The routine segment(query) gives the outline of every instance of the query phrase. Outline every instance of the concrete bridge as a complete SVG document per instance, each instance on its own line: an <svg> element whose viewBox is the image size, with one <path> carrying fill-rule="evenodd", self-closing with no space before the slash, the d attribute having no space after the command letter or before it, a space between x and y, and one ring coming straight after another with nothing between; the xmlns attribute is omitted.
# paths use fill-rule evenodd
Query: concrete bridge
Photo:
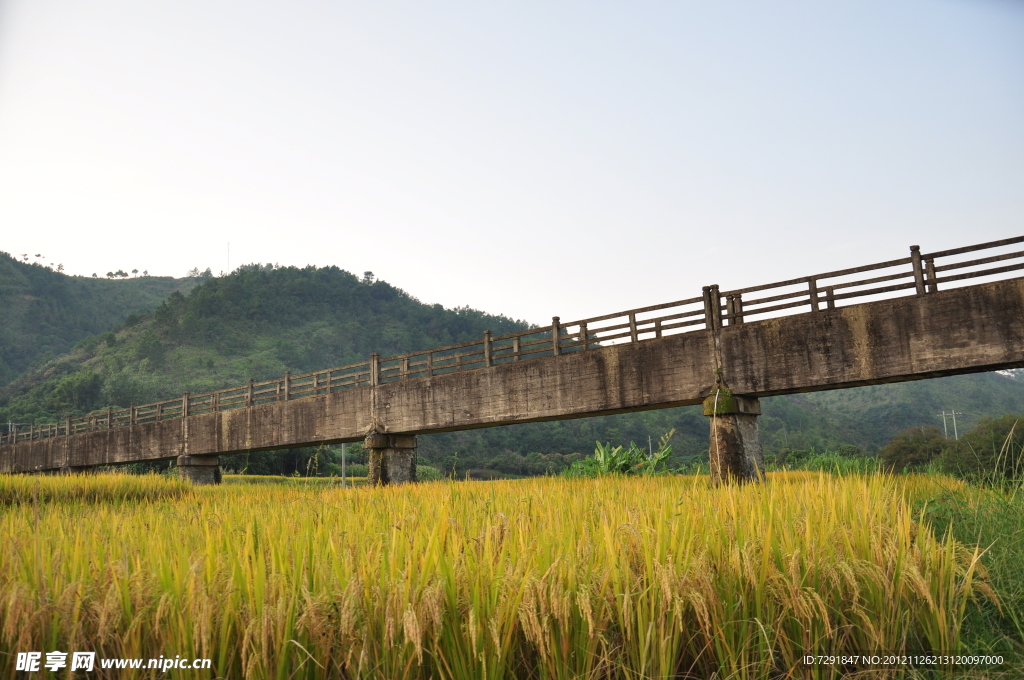
<svg viewBox="0 0 1024 680"><path fill-rule="evenodd" d="M218 455L363 440L370 452L370 478L377 483L416 481L416 434L701 404L709 417L711 469L717 480L756 478L763 463L757 428L760 397L1024 367L1024 279L1013 275L1024 268L1024 252L1012 249L1024 236L926 255L914 245L906 258L725 292L711 285L698 297L563 324L556 316L550 326L497 337L485 332L479 341L387 358L372 355L367 362L263 382L126 409L111 409L6 434L0 439L0 472L76 471L98 465L176 459L183 475L200 483L219 481Z"/></svg>

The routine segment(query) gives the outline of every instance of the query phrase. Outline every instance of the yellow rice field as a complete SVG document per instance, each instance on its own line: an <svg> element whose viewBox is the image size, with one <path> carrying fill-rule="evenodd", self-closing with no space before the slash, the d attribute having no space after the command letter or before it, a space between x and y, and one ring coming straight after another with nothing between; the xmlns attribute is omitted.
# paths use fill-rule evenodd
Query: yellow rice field
<svg viewBox="0 0 1024 680"><path fill-rule="evenodd" d="M958 651L962 616L970 597L990 596L977 552L939 536L915 521L913 506L957 482L944 478L777 473L760 486L711 488L703 477L549 478L495 482L440 482L384 489L245 484L193 489L171 478L118 476L0 477L0 677L15 678L14 652L88 649L103 657L212 657L211 671L118 671L115 677L260 678L618 678L830 676L829 669L800 667L804 654L914 650Z"/></svg>

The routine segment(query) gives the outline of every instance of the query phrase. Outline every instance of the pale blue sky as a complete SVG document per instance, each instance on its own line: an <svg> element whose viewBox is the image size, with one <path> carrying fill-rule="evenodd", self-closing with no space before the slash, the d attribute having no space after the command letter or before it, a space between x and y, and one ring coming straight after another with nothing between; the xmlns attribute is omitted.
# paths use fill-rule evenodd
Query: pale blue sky
<svg viewBox="0 0 1024 680"><path fill-rule="evenodd" d="M554 3L134 2L0 0L0 251L38 253L80 275L123 268L180 276L191 267L226 269L226 243L231 242L231 263L334 264L358 273L369 269L427 302L476 307L545 323L556 313L567 319L697 295L706 283L735 287L904 256L910 243L932 250L1024 233L1024 2L995 1Z"/></svg>

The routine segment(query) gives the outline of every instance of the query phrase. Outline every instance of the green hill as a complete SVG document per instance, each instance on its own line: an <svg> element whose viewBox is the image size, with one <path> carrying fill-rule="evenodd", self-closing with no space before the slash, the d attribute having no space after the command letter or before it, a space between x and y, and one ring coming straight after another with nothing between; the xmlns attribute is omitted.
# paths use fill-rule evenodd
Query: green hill
<svg viewBox="0 0 1024 680"><path fill-rule="evenodd" d="M69 353L36 366L6 387L0 395L0 418L17 422L50 421L66 413L79 414L105 406L126 406L170 398L186 391L198 393L278 376L289 370L296 373L363 361L375 350L388 355L476 339L486 330L500 334L527 327L525 323L465 308L451 309L425 304L385 282L358 277L334 267L302 268L251 265L223 277L209 279L185 294L175 291L152 312L134 316L108 331L81 342Z"/></svg>
<svg viewBox="0 0 1024 680"><path fill-rule="evenodd" d="M0 380L0 387L8 384L35 362L68 352L81 339L103 332L132 315L153 309L176 290L186 291L195 285L197 279L176 279L169 277L143 277L118 280L69 276L39 265L19 262L6 253L0 252Z"/></svg>

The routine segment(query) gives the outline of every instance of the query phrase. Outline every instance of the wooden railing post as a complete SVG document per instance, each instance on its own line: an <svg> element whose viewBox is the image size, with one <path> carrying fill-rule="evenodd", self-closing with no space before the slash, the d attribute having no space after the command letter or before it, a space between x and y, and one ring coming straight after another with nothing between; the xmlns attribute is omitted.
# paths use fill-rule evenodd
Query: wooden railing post
<svg viewBox="0 0 1024 680"><path fill-rule="evenodd" d="M585 351L589 349L589 345L588 328L586 323L583 321L580 325L580 331L579 331L581 346L581 351Z"/></svg>
<svg viewBox="0 0 1024 680"><path fill-rule="evenodd" d="M912 245L910 248L916 292L917 295L924 295L926 291L925 287L920 249L918 245Z"/></svg>
<svg viewBox="0 0 1024 680"><path fill-rule="evenodd" d="M825 289L825 293L826 305L828 309L834 309L835 307L834 288L830 286Z"/></svg>
<svg viewBox="0 0 1024 680"><path fill-rule="evenodd" d="M284 391L283 400L287 402L290 398L290 384L291 376L290 371L286 371L283 382L284 387Z"/></svg>
<svg viewBox="0 0 1024 680"><path fill-rule="evenodd" d="M426 354L426 367L427 377L433 377L433 352L429 350Z"/></svg>
<svg viewBox="0 0 1024 680"><path fill-rule="evenodd" d="M720 294L718 285L704 286L703 291L705 318L706 328L710 330L721 328L722 323Z"/></svg>
<svg viewBox="0 0 1024 680"><path fill-rule="evenodd" d="M162 421L164 402L157 403L156 416L156 421Z"/></svg>
<svg viewBox="0 0 1024 680"><path fill-rule="evenodd" d="M189 416L189 392L184 392L182 399L182 417L184 418Z"/></svg>
<svg viewBox="0 0 1024 680"><path fill-rule="evenodd" d="M404 380L408 379L410 367L410 358L407 356L402 358L401 363L401 379Z"/></svg>
<svg viewBox="0 0 1024 680"><path fill-rule="evenodd" d="M629 321L630 337L632 343L638 342L638 335L637 328L636 317L635 313L631 312L628 316Z"/></svg>
<svg viewBox="0 0 1024 680"><path fill-rule="evenodd" d="M483 350L485 367L493 367L491 339L491 333L489 330L485 330L483 336Z"/></svg>
<svg viewBox="0 0 1024 680"><path fill-rule="evenodd" d="M113 426L112 421L113 410L112 407L108 407L107 414L107 430L112 429Z"/></svg>
<svg viewBox="0 0 1024 680"><path fill-rule="evenodd" d="M372 353L370 360L370 385L375 386L379 384L380 375L379 371L380 371L379 353Z"/></svg>
<svg viewBox="0 0 1024 680"><path fill-rule="evenodd" d="M136 423L137 417L137 407L133 402L130 406L129 419L129 425L133 427Z"/></svg>
<svg viewBox="0 0 1024 680"><path fill-rule="evenodd" d="M72 426L72 420L70 415L66 415L65 420L65 436L69 436L73 433Z"/></svg>
<svg viewBox="0 0 1024 680"><path fill-rule="evenodd" d="M929 293L934 293L938 291L937 278L933 258L926 259L927 291Z"/></svg>
<svg viewBox="0 0 1024 680"><path fill-rule="evenodd" d="M254 397L254 381L251 377L248 381L248 386L245 405L249 407L253 405Z"/></svg>
<svg viewBox="0 0 1024 680"><path fill-rule="evenodd" d="M713 304L713 308L715 319L715 326L720 329L722 326L722 313L721 296L719 286L716 284L712 284L711 289Z"/></svg>
<svg viewBox="0 0 1024 680"><path fill-rule="evenodd" d="M808 279L809 299L810 306L812 312L818 312L819 310L818 291L815 278Z"/></svg>
<svg viewBox="0 0 1024 680"><path fill-rule="evenodd" d="M552 343L553 355L557 356L561 354L560 341L560 317L556 316L552 318Z"/></svg>
<svg viewBox="0 0 1024 680"><path fill-rule="evenodd" d="M704 311L704 320L706 329L710 330L714 328L713 313L710 292L710 286L702 286L702 292Z"/></svg>
<svg viewBox="0 0 1024 680"><path fill-rule="evenodd" d="M727 296L726 306L726 310L728 318L728 322L730 326L743 323L742 301L741 294L732 294Z"/></svg>
<svg viewBox="0 0 1024 680"><path fill-rule="evenodd" d="M220 392L215 392L211 395L210 402L211 410L214 412L218 412L219 408Z"/></svg>

